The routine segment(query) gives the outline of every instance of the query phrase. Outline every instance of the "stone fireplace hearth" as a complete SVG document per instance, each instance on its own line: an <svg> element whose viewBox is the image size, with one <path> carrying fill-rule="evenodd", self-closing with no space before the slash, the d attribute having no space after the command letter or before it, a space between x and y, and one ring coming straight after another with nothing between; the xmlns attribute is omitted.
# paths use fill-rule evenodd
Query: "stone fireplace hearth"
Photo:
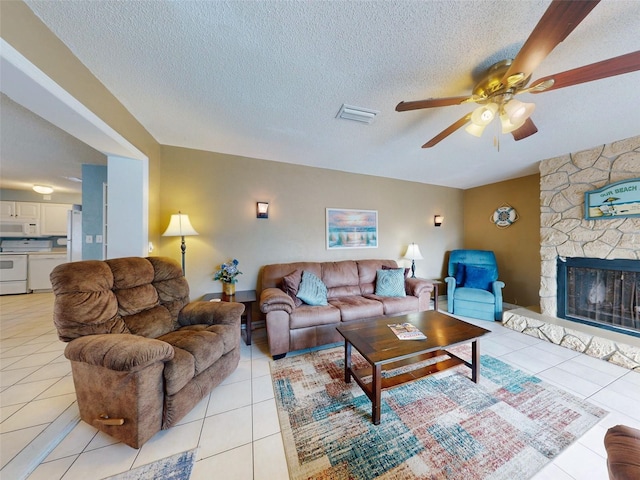
<svg viewBox="0 0 640 480"><path fill-rule="evenodd" d="M633 217L604 220L585 220L584 215L584 193L615 182L640 177L640 136L587 150L542 161L540 165L541 258L540 313L528 313L522 309L506 312L503 321L506 326L635 370L640 371L640 338L558 318L557 260L568 258L620 259L640 261L640 218Z"/></svg>

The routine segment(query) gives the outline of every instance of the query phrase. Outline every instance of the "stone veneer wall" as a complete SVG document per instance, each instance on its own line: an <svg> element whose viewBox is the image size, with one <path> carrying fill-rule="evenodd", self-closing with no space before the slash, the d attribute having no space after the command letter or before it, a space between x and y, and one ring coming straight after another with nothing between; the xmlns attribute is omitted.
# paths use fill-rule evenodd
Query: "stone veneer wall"
<svg viewBox="0 0 640 480"><path fill-rule="evenodd" d="M640 218L623 218L608 220L584 220L584 193L621 180L640 177L640 136L587 150L542 161L540 165L541 242L541 261L540 306L542 315L523 309L505 312L503 320L504 326L633 370L640 372L640 348L598 336L598 328L582 328L577 322L572 329L557 320L557 281L556 266L558 257L585 257L607 259L640 259Z"/></svg>
<svg viewBox="0 0 640 480"><path fill-rule="evenodd" d="M588 150L542 161L540 165L541 237L541 262L540 305L543 315L557 316L556 262L558 257L585 257L605 259L640 259L640 218L623 218L608 220L584 220L584 193L621 180L640 177L640 135Z"/></svg>

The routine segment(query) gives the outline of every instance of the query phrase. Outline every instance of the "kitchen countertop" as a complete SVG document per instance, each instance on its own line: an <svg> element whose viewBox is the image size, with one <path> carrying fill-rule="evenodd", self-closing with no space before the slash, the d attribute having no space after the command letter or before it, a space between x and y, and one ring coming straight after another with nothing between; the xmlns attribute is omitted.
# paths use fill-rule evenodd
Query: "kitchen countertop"
<svg viewBox="0 0 640 480"><path fill-rule="evenodd" d="M66 256L66 250L53 249L55 250L48 252L0 252L0 255L62 255Z"/></svg>

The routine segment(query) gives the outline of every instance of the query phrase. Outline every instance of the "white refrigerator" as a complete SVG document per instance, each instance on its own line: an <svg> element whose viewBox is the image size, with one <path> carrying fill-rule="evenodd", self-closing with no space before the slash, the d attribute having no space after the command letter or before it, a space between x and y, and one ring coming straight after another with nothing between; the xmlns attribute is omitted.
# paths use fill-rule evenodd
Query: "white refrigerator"
<svg viewBox="0 0 640 480"><path fill-rule="evenodd" d="M82 260L82 211L76 210L68 210L67 227L67 261L70 262Z"/></svg>

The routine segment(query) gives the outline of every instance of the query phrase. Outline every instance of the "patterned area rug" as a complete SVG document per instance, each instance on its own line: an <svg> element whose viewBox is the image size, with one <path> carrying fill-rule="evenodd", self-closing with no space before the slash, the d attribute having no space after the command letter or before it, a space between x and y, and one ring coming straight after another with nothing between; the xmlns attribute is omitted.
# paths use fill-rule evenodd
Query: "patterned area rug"
<svg viewBox="0 0 640 480"><path fill-rule="evenodd" d="M189 480L196 458L197 448L186 451L174 455L139 467L114 476L108 477L105 480Z"/></svg>
<svg viewBox="0 0 640 480"><path fill-rule="evenodd" d="M291 479L459 479L526 479L532 476L599 421L607 412L488 355L481 358L481 385L470 381L470 369L462 366L383 392L381 423L377 426L371 423L371 403L354 380L348 385L344 383L343 346L282 359L271 363L276 401ZM455 348L455 353L466 358L470 357L470 346ZM365 360L354 353L354 365L358 368L366 366Z"/></svg>

